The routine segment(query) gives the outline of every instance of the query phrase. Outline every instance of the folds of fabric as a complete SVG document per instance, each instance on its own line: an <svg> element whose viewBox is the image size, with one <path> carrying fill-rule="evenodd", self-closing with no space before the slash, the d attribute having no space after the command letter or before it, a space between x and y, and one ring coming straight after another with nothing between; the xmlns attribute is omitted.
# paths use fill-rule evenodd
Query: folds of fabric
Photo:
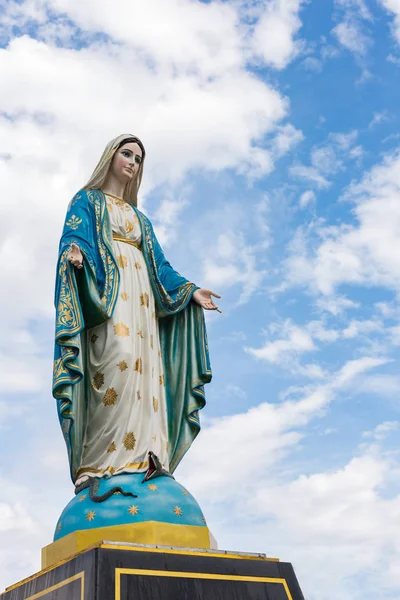
<svg viewBox="0 0 400 600"><path fill-rule="evenodd" d="M60 423L67 446L72 480L75 481L80 464L87 414L85 387L86 354L84 329L96 326L112 316L119 289L119 272L112 246L112 236L104 194L99 190L81 190L72 200L68 209L60 245L57 269L55 298L56 322L53 383L53 394L56 400ZM170 471L174 470L198 433L200 426L198 412L205 404L203 385L211 380L211 373L203 311L191 299L197 287L178 274L167 261L157 240L150 222L141 212L135 209L141 225L143 253L155 298L166 377L168 416ZM69 248L72 243L78 244L84 256L84 268L80 270L73 268L67 258Z"/></svg>

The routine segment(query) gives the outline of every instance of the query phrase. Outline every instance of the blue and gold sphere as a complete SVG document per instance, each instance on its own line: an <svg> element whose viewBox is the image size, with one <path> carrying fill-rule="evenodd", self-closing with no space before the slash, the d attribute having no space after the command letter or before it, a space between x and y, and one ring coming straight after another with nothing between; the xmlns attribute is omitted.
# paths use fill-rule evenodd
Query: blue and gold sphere
<svg viewBox="0 0 400 600"><path fill-rule="evenodd" d="M101 479L97 494L102 495L112 488L121 487L124 491L134 493L137 497L115 493L103 502L95 502L90 499L89 490L85 489L78 493L69 503L63 511L58 521L54 537L54 541L76 531L145 522L157 522L178 525L183 525L207 527L205 520L199 505L192 495L180 484L173 478L162 476L143 482L144 473L124 474Z"/></svg>

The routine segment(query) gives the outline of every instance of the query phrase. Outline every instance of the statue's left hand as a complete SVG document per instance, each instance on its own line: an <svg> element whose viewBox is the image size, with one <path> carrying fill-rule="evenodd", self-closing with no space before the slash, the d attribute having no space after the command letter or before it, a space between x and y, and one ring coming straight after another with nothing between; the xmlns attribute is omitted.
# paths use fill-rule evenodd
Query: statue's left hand
<svg viewBox="0 0 400 600"><path fill-rule="evenodd" d="M196 290L193 295L193 299L204 309L209 310L216 310L221 313L222 312L214 302L211 297L212 296L217 298L221 298L221 296L214 292L208 289L201 288Z"/></svg>

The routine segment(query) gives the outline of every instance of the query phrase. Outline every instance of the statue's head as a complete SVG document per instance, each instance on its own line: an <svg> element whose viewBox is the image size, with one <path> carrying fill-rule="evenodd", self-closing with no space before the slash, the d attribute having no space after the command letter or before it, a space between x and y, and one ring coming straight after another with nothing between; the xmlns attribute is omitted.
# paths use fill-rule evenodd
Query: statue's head
<svg viewBox="0 0 400 600"><path fill-rule="evenodd" d="M89 181L83 189L98 188L102 189L109 177L112 176L125 185L123 198L132 205L137 206L137 195L141 182L143 174L143 167L145 156L145 149L140 139L133 135L129 134L122 134L109 142L106 147Z"/></svg>

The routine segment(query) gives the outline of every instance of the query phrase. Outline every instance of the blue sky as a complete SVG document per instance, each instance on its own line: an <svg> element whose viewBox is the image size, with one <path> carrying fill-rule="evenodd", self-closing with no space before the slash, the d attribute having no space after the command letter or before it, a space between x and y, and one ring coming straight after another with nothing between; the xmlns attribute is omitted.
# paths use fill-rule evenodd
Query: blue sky
<svg viewBox="0 0 400 600"><path fill-rule="evenodd" d="M50 389L53 335L53 282L58 240L67 204L74 193L86 182L108 140L125 131L140 135L148 151L140 206L151 218L171 264L190 279L222 294L222 314L207 315L214 378L202 417L203 429L176 476L195 494L222 549L263 552L293 563L306 597L312 600L398 599L400 582L399 396L400 294L400 125L399 121L400 5L396 0L287 0L212 2L181 0L135 2L124 0L30 0L15 2L0 0L0 171L2 194L0 222L1 329L0 458L0 588L11 584L39 569L40 548L50 542L57 518L73 492Z"/></svg>

